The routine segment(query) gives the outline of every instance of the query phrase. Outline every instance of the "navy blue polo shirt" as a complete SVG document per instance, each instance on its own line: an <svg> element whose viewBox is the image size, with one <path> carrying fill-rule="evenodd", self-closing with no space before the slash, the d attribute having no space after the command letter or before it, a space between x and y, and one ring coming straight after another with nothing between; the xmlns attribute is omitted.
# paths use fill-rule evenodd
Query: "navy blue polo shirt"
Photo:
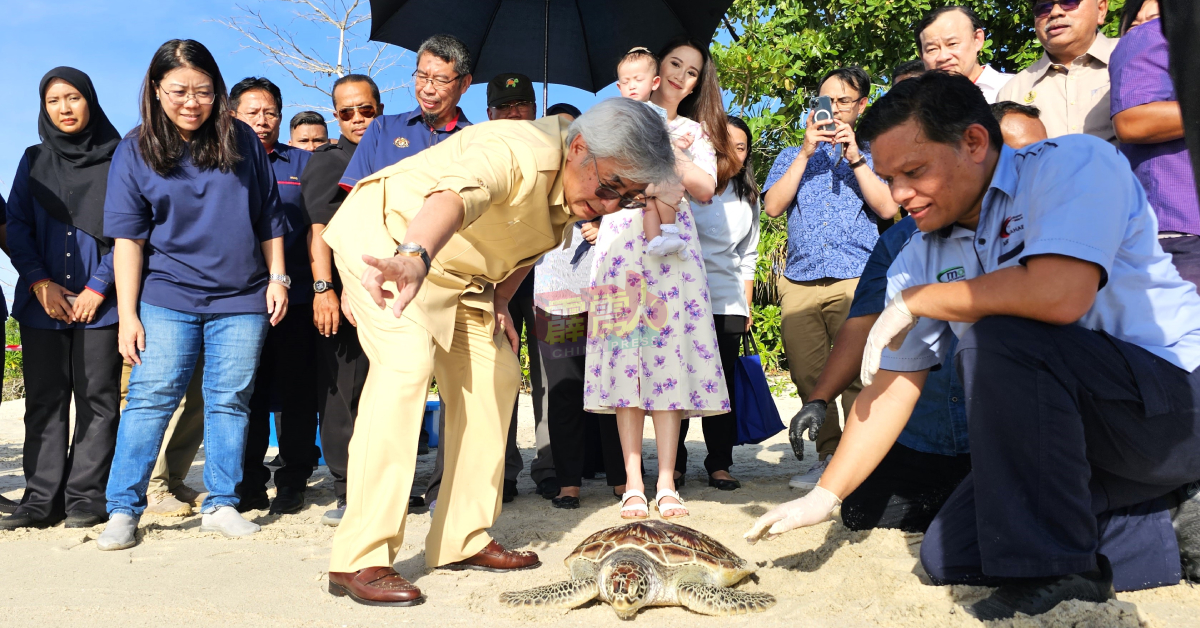
<svg viewBox="0 0 1200 628"><path fill-rule="evenodd" d="M300 177L311 156L311 152L277 142L268 155L274 172L280 201L291 230L284 238L286 270L292 281L289 296L289 303L311 303L313 298L313 278L309 256L308 241L310 222L302 204L301 185Z"/></svg>
<svg viewBox="0 0 1200 628"><path fill-rule="evenodd" d="M61 222L44 210L33 194L30 185L30 165L26 157L22 157L15 175L7 210L7 234L10 257L18 276L12 314L21 324L39 329L93 328L116 324L118 319L111 250L102 256L98 239L72 225ZM91 324L68 324L50 317L30 289L33 285L47 279L79 295L86 289L105 297Z"/></svg>
<svg viewBox="0 0 1200 628"><path fill-rule="evenodd" d="M425 124L419 108L404 114L380 116L369 125L338 184L349 191L362 179L436 144L446 137L470 125L461 109L457 109L457 117L445 127L434 129Z"/></svg>
<svg viewBox="0 0 1200 628"><path fill-rule="evenodd" d="M265 294L268 283L268 272L260 243L287 234L289 229L279 198L278 187L266 151L248 124L235 120L237 144L241 160L227 174L218 169L202 170L195 166L187 147L179 167L167 177L159 175L142 160L138 146L139 126L119 143L110 168L105 205L105 235L112 238L147 239L140 301L173 310L201 314L266 312Z"/></svg>

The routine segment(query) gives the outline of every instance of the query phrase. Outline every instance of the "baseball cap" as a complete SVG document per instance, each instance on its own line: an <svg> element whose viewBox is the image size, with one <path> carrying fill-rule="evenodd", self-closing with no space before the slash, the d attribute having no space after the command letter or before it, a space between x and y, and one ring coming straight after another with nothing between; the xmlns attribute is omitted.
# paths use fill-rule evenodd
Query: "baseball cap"
<svg viewBox="0 0 1200 628"><path fill-rule="evenodd" d="M537 102L531 80L527 76L517 73L502 73L497 75L488 83L487 92L487 106L492 107L515 101L522 101Z"/></svg>

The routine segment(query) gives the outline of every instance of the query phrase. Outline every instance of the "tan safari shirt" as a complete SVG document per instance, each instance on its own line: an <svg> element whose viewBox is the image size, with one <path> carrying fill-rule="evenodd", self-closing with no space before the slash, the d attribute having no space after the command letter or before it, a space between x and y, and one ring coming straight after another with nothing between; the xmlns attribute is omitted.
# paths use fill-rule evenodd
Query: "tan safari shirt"
<svg viewBox="0 0 1200 628"><path fill-rule="evenodd" d="M403 315L428 330L441 348L450 349L458 303L492 312L493 284L501 282L518 268L531 265L570 235L567 227L576 221L565 202L561 174L565 161L568 123L560 116L549 116L533 122L502 120L472 125L429 148L359 181L322 234L338 258L339 266L359 278L366 267L361 254L390 259L399 243L404 242L408 223L416 216L428 195L439 191L452 190L463 199L465 212L463 226L435 257L426 281Z"/></svg>
<svg viewBox="0 0 1200 628"><path fill-rule="evenodd" d="M1097 33L1096 39L1085 54L1075 59L1068 65L1053 63L1045 52L1040 59L1018 74L999 90L998 101L1010 101L1038 107L1049 137L1078 133L1090 134L1115 144L1115 134L1110 117L1108 60L1118 41Z"/></svg>

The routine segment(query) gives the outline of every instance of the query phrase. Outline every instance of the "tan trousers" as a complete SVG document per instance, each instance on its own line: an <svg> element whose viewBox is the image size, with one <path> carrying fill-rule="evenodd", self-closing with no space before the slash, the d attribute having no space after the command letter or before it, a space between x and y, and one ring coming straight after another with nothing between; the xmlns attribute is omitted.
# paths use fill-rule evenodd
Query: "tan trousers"
<svg viewBox="0 0 1200 628"><path fill-rule="evenodd" d="M158 492L172 491L183 483L203 441L204 400L202 392L203 356L201 356L183 399L171 418L164 436L159 455L154 466L146 495ZM132 366L124 362L121 375L120 406L124 409Z"/></svg>
<svg viewBox="0 0 1200 628"><path fill-rule="evenodd" d="M781 276L777 284L781 301L781 330L791 378L801 399L807 402L830 354L833 342L849 311L858 279L825 279L797 282ZM829 403L825 422L817 435L816 448L820 459L826 459L834 453L841 438L840 415L833 399ZM841 394L842 406L848 413L862 387L858 378Z"/></svg>
<svg viewBox="0 0 1200 628"><path fill-rule="evenodd" d="M347 480L347 508L335 535L329 572L352 572L372 566L391 566L402 544L408 502L415 469L417 443L431 377L436 376L443 406L445 431L440 437L440 447L444 448L444 476L426 545L426 565L434 567L468 558L485 548L491 540L487 532L501 512L501 486L504 469L506 437L521 375L518 359L502 336L494 337L492 313L458 304L451 351L440 350L426 330L408 319L393 317L390 300L386 311L376 307L356 280L345 284L358 321L357 333L371 365L362 395L349 449ZM341 269L344 277L353 276Z"/></svg>

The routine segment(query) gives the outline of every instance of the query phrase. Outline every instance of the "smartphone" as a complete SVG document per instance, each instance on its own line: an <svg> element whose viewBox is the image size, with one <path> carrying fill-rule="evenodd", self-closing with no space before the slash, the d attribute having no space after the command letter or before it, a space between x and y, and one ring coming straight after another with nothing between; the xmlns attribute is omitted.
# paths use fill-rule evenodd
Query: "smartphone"
<svg viewBox="0 0 1200 628"><path fill-rule="evenodd" d="M66 294L65 299L70 306L74 307L77 296L73 295L67 295Z"/></svg>
<svg viewBox="0 0 1200 628"><path fill-rule="evenodd" d="M819 130L832 131L837 127L834 123L834 117L831 98L827 96L819 96L814 101L812 107L814 110L813 122L818 125ZM834 163L837 164L842 159L843 145L839 143L834 145Z"/></svg>

